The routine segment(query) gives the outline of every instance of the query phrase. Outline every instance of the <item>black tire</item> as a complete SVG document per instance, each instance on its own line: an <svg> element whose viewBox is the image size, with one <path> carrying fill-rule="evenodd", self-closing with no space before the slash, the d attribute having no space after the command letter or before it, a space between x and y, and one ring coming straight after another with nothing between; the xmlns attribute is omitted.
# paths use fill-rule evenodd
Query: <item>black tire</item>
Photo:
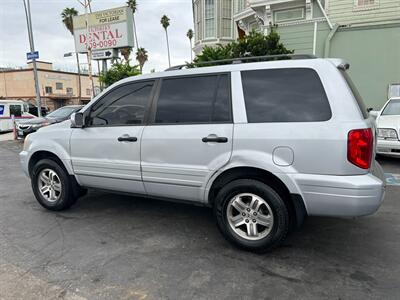
<svg viewBox="0 0 400 300"><path fill-rule="evenodd" d="M259 253L264 253L278 247L284 240L288 232L290 224L288 210L282 198L274 189L263 183L256 180L246 179L239 179L231 182L220 190L214 202L214 211L219 229L226 239L235 245L243 249ZM237 195L243 193L250 193L258 196L267 202L272 212L273 218L273 225L268 234L264 237L258 240L253 240L244 238L235 232L231 227L228 221L227 211L229 202Z"/></svg>
<svg viewBox="0 0 400 300"><path fill-rule="evenodd" d="M38 162L34 167L31 176L31 185L35 196L40 205L49 210L55 211L59 211L64 210L69 208L76 202L78 198L77 191L78 191L75 183L70 177L64 167L59 165L59 163L54 160L50 159L43 159ZM52 202L48 201L45 197L43 197L39 190L39 175L43 169L49 169L55 172L60 180L61 186L61 190L58 201Z"/></svg>

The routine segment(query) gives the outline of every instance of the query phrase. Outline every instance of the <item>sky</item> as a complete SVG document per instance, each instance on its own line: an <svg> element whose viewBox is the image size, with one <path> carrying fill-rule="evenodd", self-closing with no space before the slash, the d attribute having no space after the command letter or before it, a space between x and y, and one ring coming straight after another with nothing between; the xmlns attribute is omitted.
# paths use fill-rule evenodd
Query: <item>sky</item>
<svg viewBox="0 0 400 300"><path fill-rule="evenodd" d="M139 44L148 51L149 59L144 68L144 72L148 72L152 69L160 71L168 67L168 61L165 34L164 30L160 23L161 15L166 14L171 20L168 30L171 53L171 65L182 64L190 60L190 45L186 34L189 28L193 28L193 21L191 0L137 0L138 9L135 15ZM74 51L74 41L72 36L62 23L60 15L64 7L75 7L81 15L85 10L77 0L30 0L35 47L40 54L39 60L53 62L54 68L73 71L77 70L75 57L63 57L64 53ZM0 0L0 67L24 67L26 63L26 52L30 52L24 9L22 0ZM124 6L127 1L121 0L92 0L92 10L95 11L110 8ZM81 55L81 62L86 63L85 56Z"/></svg>

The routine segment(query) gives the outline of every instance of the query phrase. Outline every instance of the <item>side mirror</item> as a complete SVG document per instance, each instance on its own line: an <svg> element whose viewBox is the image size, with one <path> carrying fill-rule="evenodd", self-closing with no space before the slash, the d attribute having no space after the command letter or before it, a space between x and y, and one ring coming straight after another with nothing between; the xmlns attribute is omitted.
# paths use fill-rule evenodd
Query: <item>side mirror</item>
<svg viewBox="0 0 400 300"><path fill-rule="evenodd" d="M83 128L84 126L84 117L83 113L80 112L76 112L72 114L70 118L71 122L71 128Z"/></svg>
<svg viewBox="0 0 400 300"><path fill-rule="evenodd" d="M369 113L369 112L373 111L373 108L369 107L371 108L367 108L367 112Z"/></svg>

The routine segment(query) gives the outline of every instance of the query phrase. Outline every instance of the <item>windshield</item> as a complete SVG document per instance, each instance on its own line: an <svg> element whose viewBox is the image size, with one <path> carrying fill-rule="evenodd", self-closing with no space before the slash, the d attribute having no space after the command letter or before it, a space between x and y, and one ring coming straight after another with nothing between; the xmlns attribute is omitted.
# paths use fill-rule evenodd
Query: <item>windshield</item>
<svg viewBox="0 0 400 300"><path fill-rule="evenodd" d="M77 107L63 107L54 111L47 115L47 117L54 118L65 118L69 116L74 112L79 110L81 108Z"/></svg>
<svg viewBox="0 0 400 300"><path fill-rule="evenodd" d="M400 99L396 100L390 100L386 107L384 109L382 113L382 115L400 115Z"/></svg>

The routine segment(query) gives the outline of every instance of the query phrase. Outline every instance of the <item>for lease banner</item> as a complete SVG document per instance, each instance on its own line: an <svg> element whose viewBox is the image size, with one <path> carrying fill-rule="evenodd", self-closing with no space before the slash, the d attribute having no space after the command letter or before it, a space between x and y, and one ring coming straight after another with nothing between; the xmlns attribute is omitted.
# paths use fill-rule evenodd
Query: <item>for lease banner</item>
<svg viewBox="0 0 400 300"><path fill-rule="evenodd" d="M93 50L99 50L128 47L128 46L133 47L133 24L131 11L127 6L118 8L95 12L87 15L81 15L73 18L75 46L77 52L87 52L89 46ZM86 21L88 24L88 29L86 29Z"/></svg>

